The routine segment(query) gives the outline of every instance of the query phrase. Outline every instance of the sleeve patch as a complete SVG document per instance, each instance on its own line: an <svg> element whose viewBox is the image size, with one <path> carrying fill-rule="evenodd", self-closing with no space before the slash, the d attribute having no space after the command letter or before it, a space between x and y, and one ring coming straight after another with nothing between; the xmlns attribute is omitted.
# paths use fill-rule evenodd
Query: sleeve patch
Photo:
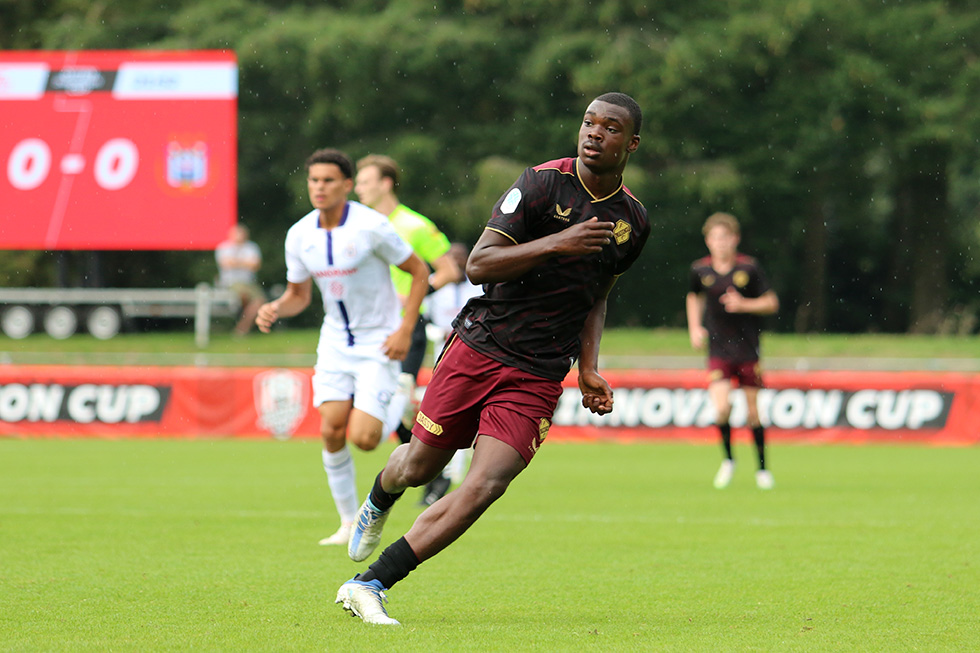
<svg viewBox="0 0 980 653"><path fill-rule="evenodd" d="M512 188L509 192L502 203L500 209L501 212L505 214L512 214L518 206L522 198L522 194L519 188Z"/></svg>

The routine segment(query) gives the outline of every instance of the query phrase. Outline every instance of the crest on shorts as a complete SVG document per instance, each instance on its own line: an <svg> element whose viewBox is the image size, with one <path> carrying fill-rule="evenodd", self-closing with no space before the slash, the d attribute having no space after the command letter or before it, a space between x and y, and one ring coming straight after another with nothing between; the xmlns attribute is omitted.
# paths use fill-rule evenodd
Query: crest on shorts
<svg viewBox="0 0 980 653"><path fill-rule="evenodd" d="M283 440L289 439L304 419L310 402L309 395L309 379L302 374L286 369L274 369L259 373L253 379L253 395L258 419L256 423L258 427L271 433L276 439Z"/></svg>
<svg viewBox="0 0 980 653"><path fill-rule="evenodd" d="M743 270L737 270L733 275L733 284L739 288L743 288L748 285L749 279L749 273Z"/></svg>
<svg viewBox="0 0 980 653"><path fill-rule="evenodd" d="M532 440L528 447L532 454L535 454L543 442L546 438L551 425L550 419L545 418L541 418L539 422L539 433L536 440Z"/></svg>
<svg viewBox="0 0 980 653"><path fill-rule="evenodd" d="M623 220L618 220L614 227L613 231L616 243L620 246L629 240L632 229L630 225Z"/></svg>

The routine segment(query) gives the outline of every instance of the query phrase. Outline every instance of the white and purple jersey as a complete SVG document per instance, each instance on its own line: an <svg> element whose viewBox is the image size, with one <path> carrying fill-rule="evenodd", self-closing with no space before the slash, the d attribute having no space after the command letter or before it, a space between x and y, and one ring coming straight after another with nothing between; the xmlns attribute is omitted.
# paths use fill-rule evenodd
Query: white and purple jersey
<svg viewBox="0 0 980 653"><path fill-rule="evenodd" d="M323 298L324 318L319 343L359 350L364 354L377 353L385 339L400 326L402 309L391 280L390 266L403 264L412 253L412 248L398 236L386 216L357 202L349 201L346 205L340 224L331 230L319 226L319 211L315 210L303 217L288 230L285 241L286 278L291 283L301 283L313 277Z"/></svg>

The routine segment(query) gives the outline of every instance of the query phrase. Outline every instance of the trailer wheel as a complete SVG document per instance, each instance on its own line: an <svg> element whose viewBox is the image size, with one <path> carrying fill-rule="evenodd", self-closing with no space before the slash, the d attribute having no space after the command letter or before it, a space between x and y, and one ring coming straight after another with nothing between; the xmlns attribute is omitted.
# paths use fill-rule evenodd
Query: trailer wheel
<svg viewBox="0 0 980 653"><path fill-rule="evenodd" d="M14 339L23 339L32 333L35 323L34 315L29 309L23 306L12 306L3 312L2 318L0 318L0 328L7 337Z"/></svg>
<svg viewBox="0 0 980 653"><path fill-rule="evenodd" d="M120 332L122 321L119 310L111 306L99 306L90 312L87 317L86 326L89 333L96 338L102 340L107 340L112 338Z"/></svg>
<svg viewBox="0 0 980 653"><path fill-rule="evenodd" d="M51 337L59 340L66 339L75 333L78 325L78 318L75 312L72 308L65 306L55 306L46 312L43 320L45 332Z"/></svg>

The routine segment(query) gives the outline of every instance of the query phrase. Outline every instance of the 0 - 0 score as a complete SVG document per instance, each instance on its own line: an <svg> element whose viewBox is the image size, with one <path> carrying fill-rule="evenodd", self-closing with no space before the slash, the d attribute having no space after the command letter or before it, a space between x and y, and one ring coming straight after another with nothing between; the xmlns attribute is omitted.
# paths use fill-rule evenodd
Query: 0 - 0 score
<svg viewBox="0 0 980 653"><path fill-rule="evenodd" d="M119 190L128 186L137 173L140 159L138 148L131 140L124 138L113 138L104 143L99 149L95 156L93 171L96 183L105 190ZM8 159L7 168L7 178L12 187L26 191L35 189L46 181L51 171L53 160L51 149L45 141L37 138L27 138L15 144ZM65 175L80 175L85 169L86 161L83 155L70 153L63 156L59 161L60 172Z"/></svg>

